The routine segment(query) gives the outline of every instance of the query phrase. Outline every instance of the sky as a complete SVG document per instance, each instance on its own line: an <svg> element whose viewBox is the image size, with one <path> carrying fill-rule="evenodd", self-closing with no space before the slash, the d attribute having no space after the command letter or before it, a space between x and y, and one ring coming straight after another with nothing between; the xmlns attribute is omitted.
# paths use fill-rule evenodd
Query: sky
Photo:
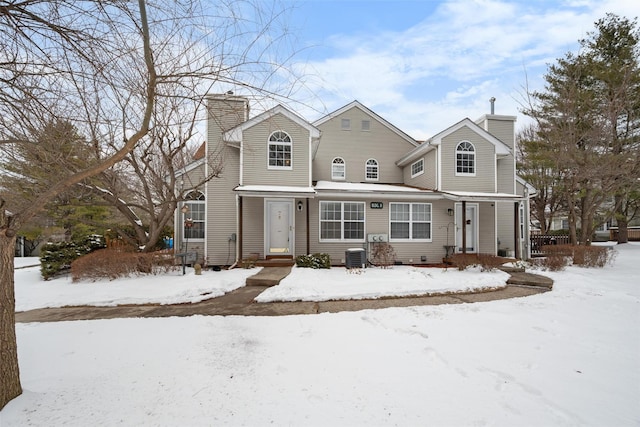
<svg viewBox="0 0 640 427"><path fill-rule="evenodd" d="M526 101L526 89L539 90L544 88L543 76L549 65L568 52L578 52L579 40L595 29L594 22L611 12L631 19L640 16L640 0L501 1L497 0L283 0L293 48L294 69L304 87L292 95L300 103L293 108L310 122L356 99L416 139L425 139L466 117L474 120L490 111L490 97L496 97L495 114L518 115L519 127L529 121L519 112Z"/></svg>

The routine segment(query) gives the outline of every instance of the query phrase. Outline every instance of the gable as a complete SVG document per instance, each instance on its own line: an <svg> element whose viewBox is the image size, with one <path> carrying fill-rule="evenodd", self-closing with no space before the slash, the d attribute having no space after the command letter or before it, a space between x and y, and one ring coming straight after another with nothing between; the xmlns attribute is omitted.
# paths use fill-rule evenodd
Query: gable
<svg viewBox="0 0 640 427"><path fill-rule="evenodd" d="M243 137L243 133L255 125L272 120L276 116L281 115L307 130L312 138L319 138L320 134L318 129L298 115L279 104L279 105L246 121L232 129L224 133L223 137L226 142L238 143L242 142Z"/></svg>
<svg viewBox="0 0 640 427"><path fill-rule="evenodd" d="M397 162L398 166L403 167L427 153L436 147L441 145L443 141L448 137L456 133L462 129L466 129L491 144L495 147L495 153L498 157L512 155L511 149L501 141L486 131L469 119L465 118L459 122L440 132L432 137L423 144L417 147L405 155Z"/></svg>

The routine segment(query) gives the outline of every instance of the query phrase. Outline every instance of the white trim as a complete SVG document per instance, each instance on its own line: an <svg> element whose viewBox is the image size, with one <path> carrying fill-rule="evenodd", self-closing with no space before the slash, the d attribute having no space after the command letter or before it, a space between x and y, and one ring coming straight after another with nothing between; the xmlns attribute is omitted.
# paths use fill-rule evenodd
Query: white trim
<svg viewBox="0 0 640 427"><path fill-rule="evenodd" d="M265 198L263 201L263 253L265 257L271 255L289 255L293 257L295 253L295 198ZM276 254L269 251L270 235L271 227L269 214L270 214L268 207L270 203L287 203L288 207L289 225L289 230L288 239L289 247L287 248L289 252Z"/></svg>
<svg viewBox="0 0 640 427"><path fill-rule="evenodd" d="M425 173L425 161L424 157L423 157L410 164L410 175L412 179ZM422 163L422 167L420 171L414 174L413 171L413 167L418 163Z"/></svg>
<svg viewBox="0 0 640 427"><path fill-rule="evenodd" d="M475 145L471 142L467 140L461 140L455 145L454 154L454 175L460 177L475 177L477 173L477 154L476 156L477 151ZM463 154L466 153L473 153L473 172L458 172L458 160L457 158L458 154ZM458 147L465 142L472 146L472 151L459 151Z"/></svg>
<svg viewBox="0 0 640 427"><path fill-rule="evenodd" d="M309 131L311 138L320 138L320 131L314 126L296 114L279 104L278 105L269 110L258 115L223 133L223 140L226 142L232 142L241 143L244 131L263 121L268 120L279 114L284 116Z"/></svg>
<svg viewBox="0 0 640 427"><path fill-rule="evenodd" d="M467 253L480 253L479 248L480 243L479 238L479 225L480 221L479 216L480 215L479 208L479 203L472 203L466 202L466 208L473 207L475 210L474 220L475 220L473 233L474 235L474 250L470 252L468 250ZM457 201L454 205L455 209L454 216L454 240L456 248L456 253L463 253L458 243L458 229L462 234L462 227L457 223L458 217L458 212L460 212L460 218L462 218L461 212L462 208L462 203ZM462 236L460 236L460 245L462 241Z"/></svg>
<svg viewBox="0 0 640 427"><path fill-rule="evenodd" d="M418 142L407 134L371 110L355 99L354 101L315 121L313 125L317 127L355 107L359 109L366 114L411 144L415 147L419 146Z"/></svg>
<svg viewBox="0 0 640 427"><path fill-rule="evenodd" d="M389 202L388 217L388 228L389 242L398 242L411 243L422 242L429 243L433 242L433 204L429 202L415 201L397 201L395 202ZM431 218L429 222L430 235L431 237L426 239L422 238L392 238L391 221L391 205L395 205L404 204L408 204L410 207L409 214L410 216L408 221L409 225L409 231L410 235L412 234L411 230L411 226L413 222L411 217L412 211L411 205L419 204L422 205L429 205ZM426 223L424 222L417 222L420 223ZM400 221L394 221L397 222L402 222Z"/></svg>
<svg viewBox="0 0 640 427"><path fill-rule="evenodd" d="M267 141L267 170L293 170L293 144L294 146L293 140L289 133L283 130L275 130L269 134ZM284 147L289 146L289 165L282 166L274 165L270 165L270 145L279 145ZM271 139L275 133L280 133L286 135L289 141L272 141Z"/></svg>
<svg viewBox="0 0 640 427"><path fill-rule="evenodd" d="M501 156L513 155L512 150L503 142L469 119L466 118L430 138L429 140L415 148L395 162L399 166L404 166L420 156L425 154L430 151L436 146L441 145L443 138L464 127L468 127L472 131L495 146L496 155Z"/></svg>
<svg viewBox="0 0 640 427"><path fill-rule="evenodd" d="M365 243L367 234L366 231L367 227L366 216L367 209L366 202L362 201L346 200L321 200L318 204L318 242L325 243ZM363 204L363 239L344 239L344 203ZM340 203L341 207L341 217L340 221L341 227L340 233L342 238L338 239L322 239L322 203Z"/></svg>
<svg viewBox="0 0 640 427"><path fill-rule="evenodd" d="M366 160L365 165L365 181L379 181L380 173L380 169L379 162L374 158L370 158ZM375 162L376 177L374 178L369 178L367 169L368 169L370 160L371 161Z"/></svg>
<svg viewBox="0 0 640 427"><path fill-rule="evenodd" d="M442 189L442 162L441 155L442 151L440 147L438 145L436 152L436 181L437 179L436 186L436 190L441 191Z"/></svg>

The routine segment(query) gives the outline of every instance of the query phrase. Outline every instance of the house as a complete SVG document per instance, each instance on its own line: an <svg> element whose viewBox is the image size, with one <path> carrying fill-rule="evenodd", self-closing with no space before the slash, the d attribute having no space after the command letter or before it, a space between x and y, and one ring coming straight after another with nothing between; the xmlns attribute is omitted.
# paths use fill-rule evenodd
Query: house
<svg viewBox="0 0 640 427"><path fill-rule="evenodd" d="M345 251L356 248L368 254L375 242L387 242L394 248L398 261L407 264L440 263L447 254L454 252L505 254L521 258L528 258L530 187L515 175L515 116L487 114L475 121L466 118L448 127L421 144L356 100L313 123L281 105L253 117L249 115L249 103L246 98L229 94L208 96L207 140L204 155L180 172L194 178L207 176L208 158L224 164L222 175L199 188L183 188L186 208L176 210L175 226L177 251L195 252L197 260L212 265L230 265L243 259L294 258L299 255L320 252L329 254L334 265L345 264Z"/></svg>

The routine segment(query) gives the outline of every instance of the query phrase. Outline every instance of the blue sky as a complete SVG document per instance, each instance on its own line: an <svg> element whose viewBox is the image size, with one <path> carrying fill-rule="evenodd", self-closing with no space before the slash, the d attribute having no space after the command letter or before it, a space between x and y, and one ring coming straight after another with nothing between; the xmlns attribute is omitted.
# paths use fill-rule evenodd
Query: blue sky
<svg viewBox="0 0 640 427"><path fill-rule="evenodd" d="M593 23L610 12L630 18L640 16L640 0L571 1L427 0L391 1L381 0L283 0L284 5L290 8L288 16L295 48L294 67L304 88L292 96L299 104L292 108L311 121L356 99L417 139L425 139L466 117L475 119L490 111L489 97L496 97L496 114L517 115L520 126L528 121L519 112L527 83L530 89L541 89L544 83L542 79L548 65L569 51L578 52L578 40L594 29Z"/></svg>

